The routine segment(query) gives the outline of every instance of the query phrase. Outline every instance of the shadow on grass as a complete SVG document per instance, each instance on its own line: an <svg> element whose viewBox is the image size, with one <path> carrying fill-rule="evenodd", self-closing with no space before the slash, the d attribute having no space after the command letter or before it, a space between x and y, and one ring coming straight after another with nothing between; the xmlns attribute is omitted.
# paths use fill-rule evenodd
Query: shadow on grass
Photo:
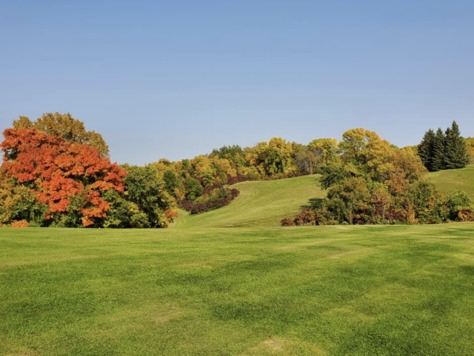
<svg viewBox="0 0 474 356"><path fill-rule="evenodd" d="M319 208L322 206L324 199L322 198L311 198L307 201L309 202L305 205L300 206L300 208L304 209L305 208L310 208L314 209Z"/></svg>

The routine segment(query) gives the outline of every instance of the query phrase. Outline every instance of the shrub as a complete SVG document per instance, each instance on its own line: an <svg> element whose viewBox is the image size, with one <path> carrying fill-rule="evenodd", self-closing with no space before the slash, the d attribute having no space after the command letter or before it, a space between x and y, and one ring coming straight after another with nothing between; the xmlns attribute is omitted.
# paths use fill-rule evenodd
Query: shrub
<svg viewBox="0 0 474 356"><path fill-rule="evenodd" d="M29 227L29 223L25 220L18 220L20 221L15 221L11 223L11 227L18 228L25 228Z"/></svg>
<svg viewBox="0 0 474 356"><path fill-rule="evenodd" d="M180 206L184 209L188 211L192 214L197 214L217 209L224 206L228 204L239 195L240 192L236 189L230 189L221 187L223 188L216 188L208 194L203 195L197 199L193 201L189 200L185 200L180 202Z"/></svg>
<svg viewBox="0 0 474 356"><path fill-rule="evenodd" d="M446 197L445 206L446 204L448 215L448 219L456 221L472 221L474 217L474 208L471 200L468 195L464 192L456 192Z"/></svg>

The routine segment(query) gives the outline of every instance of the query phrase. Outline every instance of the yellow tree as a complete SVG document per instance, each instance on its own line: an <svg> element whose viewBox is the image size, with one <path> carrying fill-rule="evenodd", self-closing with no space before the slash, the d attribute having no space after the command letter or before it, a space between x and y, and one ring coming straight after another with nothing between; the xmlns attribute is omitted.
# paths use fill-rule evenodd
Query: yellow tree
<svg viewBox="0 0 474 356"><path fill-rule="evenodd" d="M317 157L317 164L321 166L327 166L334 163L338 160L338 143L336 139L332 138L323 138L321 139L316 139L312 141L308 144L309 149L315 153Z"/></svg>
<svg viewBox="0 0 474 356"><path fill-rule="evenodd" d="M256 166L261 175L267 176L284 175L297 171L297 169L293 163L293 144L281 138L273 138L268 142L261 142L250 149L247 155L247 161L249 166Z"/></svg>
<svg viewBox="0 0 474 356"><path fill-rule="evenodd" d="M86 144L98 150L102 157L108 157L108 147L105 141L101 135L94 131L86 131L85 127L83 122L72 117L70 113L61 114L56 112L57 113L48 113L44 114L34 122L25 116L21 116L13 122L13 127L16 129L24 128L29 129L35 129L51 135L58 136L69 142Z"/></svg>

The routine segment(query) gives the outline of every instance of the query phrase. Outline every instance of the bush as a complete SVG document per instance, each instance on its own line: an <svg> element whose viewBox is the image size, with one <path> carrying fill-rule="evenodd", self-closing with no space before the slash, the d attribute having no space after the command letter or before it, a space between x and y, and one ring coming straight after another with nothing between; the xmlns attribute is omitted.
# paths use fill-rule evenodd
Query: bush
<svg viewBox="0 0 474 356"><path fill-rule="evenodd" d="M295 226L295 225L294 221L290 218L282 218L280 222L281 226Z"/></svg>
<svg viewBox="0 0 474 356"><path fill-rule="evenodd" d="M474 208L471 200L468 195L464 192L457 192L447 196L445 203L447 209L448 215L448 219L455 221L472 221L474 218Z"/></svg>
<svg viewBox="0 0 474 356"><path fill-rule="evenodd" d="M185 200L180 202L180 206L184 209L188 211L192 214L197 214L217 209L224 206L228 204L239 195L240 192L236 189L220 188L216 188L208 194L203 195L197 199L193 201L189 200Z"/></svg>
<svg viewBox="0 0 474 356"><path fill-rule="evenodd" d="M25 228L29 227L29 223L25 220L18 220L20 221L15 221L11 223L11 227L18 228Z"/></svg>

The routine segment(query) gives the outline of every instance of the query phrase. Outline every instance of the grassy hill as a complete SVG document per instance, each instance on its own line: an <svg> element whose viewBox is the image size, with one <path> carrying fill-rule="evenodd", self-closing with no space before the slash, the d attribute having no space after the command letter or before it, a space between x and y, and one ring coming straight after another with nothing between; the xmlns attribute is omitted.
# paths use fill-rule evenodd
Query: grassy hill
<svg viewBox="0 0 474 356"><path fill-rule="evenodd" d="M275 181L239 183L240 196L227 207L200 215L183 215L171 229L114 230L108 229L0 229L0 355L118 354L162 354L311 355L346 354L473 355L474 348L474 223L413 226L330 226L283 228L279 226L279 219L296 212L311 199L323 196L315 175ZM455 184L472 193L472 166L462 170L441 172L429 175L445 191Z"/></svg>
<svg viewBox="0 0 474 356"><path fill-rule="evenodd" d="M318 175L313 175L294 178L271 181L254 181L237 183L234 187L240 190L240 195L229 205L214 211L196 215L190 215L185 212L182 213L175 226L182 228L216 227L224 228L229 227L259 227L278 226L283 217L291 216L299 211L300 207L308 204L310 199L323 197L324 193L320 188Z"/></svg>
<svg viewBox="0 0 474 356"><path fill-rule="evenodd" d="M474 202L474 164L462 169L447 170L429 173L428 179L439 187L440 190L446 193L451 193L459 191L463 191L467 193L471 198Z"/></svg>
<svg viewBox="0 0 474 356"><path fill-rule="evenodd" d="M310 199L324 197L324 191L320 188L317 175L270 181L255 181L238 183L234 186L240 191L240 195L229 205L220 209L202 214L190 215L183 210L175 226L181 228L217 228L240 227L262 227L278 226L281 218L295 215L302 205L307 205ZM463 169L439 171L428 174L428 180L436 184L441 191L449 193L461 190L466 192L474 200L474 166L469 166Z"/></svg>

